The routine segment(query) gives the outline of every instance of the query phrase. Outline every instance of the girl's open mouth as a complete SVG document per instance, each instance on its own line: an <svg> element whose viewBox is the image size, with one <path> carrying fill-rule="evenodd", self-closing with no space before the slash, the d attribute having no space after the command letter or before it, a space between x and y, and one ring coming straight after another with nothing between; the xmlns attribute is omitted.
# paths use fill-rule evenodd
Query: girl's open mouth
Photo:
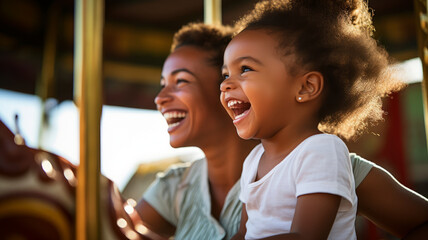
<svg viewBox="0 0 428 240"><path fill-rule="evenodd" d="M245 116L248 112L251 107L251 104L248 102L246 102L238 100L229 100L227 104L229 109L234 113L234 122Z"/></svg>

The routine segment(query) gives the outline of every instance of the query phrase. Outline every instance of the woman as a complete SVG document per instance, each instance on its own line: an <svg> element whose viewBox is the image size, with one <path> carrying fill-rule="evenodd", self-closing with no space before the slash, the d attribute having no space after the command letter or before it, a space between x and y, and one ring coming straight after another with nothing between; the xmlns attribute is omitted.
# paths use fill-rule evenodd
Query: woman
<svg viewBox="0 0 428 240"><path fill-rule="evenodd" d="M238 229L240 221L241 205L238 198L239 184L243 161L250 151L258 142L243 140L239 138L233 125L219 102L222 62L224 49L231 39L234 30L227 27L218 27L201 24L188 24L175 34L171 52L163 66L161 81L162 88L155 100L156 105L167 121L171 147L197 146L204 152L205 158L186 165L176 166L160 175L144 195L137 206L137 210L146 227L152 231L166 238L175 235L175 239L228 239L234 235ZM428 232L428 200L401 185L383 169L355 155L351 155L353 163L357 194L359 199L358 212L382 228L398 237L410 236Z"/></svg>

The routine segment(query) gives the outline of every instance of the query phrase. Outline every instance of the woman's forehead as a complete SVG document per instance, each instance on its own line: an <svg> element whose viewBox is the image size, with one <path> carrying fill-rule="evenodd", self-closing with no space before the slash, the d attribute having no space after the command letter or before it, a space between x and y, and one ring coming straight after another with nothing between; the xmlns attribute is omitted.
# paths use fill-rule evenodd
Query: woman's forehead
<svg viewBox="0 0 428 240"><path fill-rule="evenodd" d="M197 47L188 46L184 46L177 49L169 55L164 64L162 71L162 77L166 77L181 69L185 69L186 71L190 72L194 75L203 78L209 78L209 75L215 75L216 73L220 74L220 69L212 64L210 61L211 53L203 50ZM217 77L218 76L212 76Z"/></svg>
<svg viewBox="0 0 428 240"><path fill-rule="evenodd" d="M208 60L210 56L210 54L206 51L204 51L198 48L190 46L184 46L177 49L170 54L166 60L164 64L164 68L168 65L179 65L183 66L200 65L208 65Z"/></svg>

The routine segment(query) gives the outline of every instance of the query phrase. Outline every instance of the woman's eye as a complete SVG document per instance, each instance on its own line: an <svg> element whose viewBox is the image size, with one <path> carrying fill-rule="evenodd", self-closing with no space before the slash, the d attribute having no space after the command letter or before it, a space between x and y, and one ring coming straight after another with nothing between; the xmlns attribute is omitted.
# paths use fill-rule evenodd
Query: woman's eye
<svg viewBox="0 0 428 240"><path fill-rule="evenodd" d="M242 66L241 68L241 72L244 73L246 72L253 71L250 67L246 66Z"/></svg>
<svg viewBox="0 0 428 240"><path fill-rule="evenodd" d="M177 82L176 80L177 84L184 83L188 83L188 81L184 79L177 79Z"/></svg>
<svg viewBox="0 0 428 240"><path fill-rule="evenodd" d="M166 81L162 80L160 82L160 87L161 89L165 88L165 82Z"/></svg>
<svg viewBox="0 0 428 240"><path fill-rule="evenodd" d="M222 74L223 81L224 80L225 80L230 77L229 76L228 74Z"/></svg>

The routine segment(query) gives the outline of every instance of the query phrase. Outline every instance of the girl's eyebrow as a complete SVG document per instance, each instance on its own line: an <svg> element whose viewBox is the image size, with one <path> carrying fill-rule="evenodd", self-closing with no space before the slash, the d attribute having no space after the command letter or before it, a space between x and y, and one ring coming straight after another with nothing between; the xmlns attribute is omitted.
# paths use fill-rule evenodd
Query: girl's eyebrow
<svg viewBox="0 0 428 240"><path fill-rule="evenodd" d="M263 63L259 60L253 57L249 56L244 56L240 57L236 59L231 63L234 64L241 62L245 60L247 60L257 63L255 64L263 65ZM223 69L227 68L226 64L225 66L224 64L221 69L223 70Z"/></svg>
<svg viewBox="0 0 428 240"><path fill-rule="evenodd" d="M241 57L235 60L235 62L240 62L244 60L247 60L252 61L260 65L263 65L261 61L253 57L249 56L244 56L242 57Z"/></svg>
<svg viewBox="0 0 428 240"><path fill-rule="evenodd" d="M185 68L179 68L181 69L177 69L173 71L172 71L170 75L175 75L181 72L185 72L190 74L196 78L196 75L194 73L189 70ZM162 80L166 77L162 76L161 76L160 80Z"/></svg>

